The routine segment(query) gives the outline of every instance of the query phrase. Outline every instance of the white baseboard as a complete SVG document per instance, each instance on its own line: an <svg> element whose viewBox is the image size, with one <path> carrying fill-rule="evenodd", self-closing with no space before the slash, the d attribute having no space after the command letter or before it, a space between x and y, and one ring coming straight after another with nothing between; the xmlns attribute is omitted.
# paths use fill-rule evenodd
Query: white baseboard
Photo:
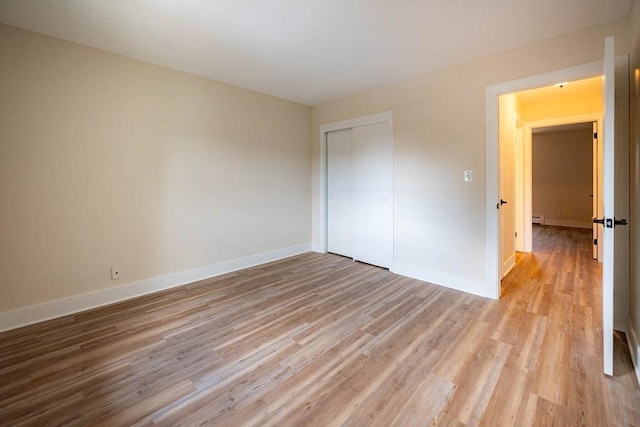
<svg viewBox="0 0 640 427"><path fill-rule="evenodd" d="M565 220L562 220L549 218L545 218L545 225L558 226L575 228L579 228L592 229L593 225L591 222Z"/></svg>
<svg viewBox="0 0 640 427"><path fill-rule="evenodd" d="M486 297L486 284L483 280L478 280L447 273L396 261L393 268L392 272L401 275L420 280L441 286L461 291L480 296Z"/></svg>
<svg viewBox="0 0 640 427"><path fill-rule="evenodd" d="M503 267L502 272L503 270L502 278L503 278L515 267L516 263L516 254L515 252L511 254L511 256L503 263Z"/></svg>
<svg viewBox="0 0 640 427"><path fill-rule="evenodd" d="M628 323L628 331L626 334L628 345L629 345L630 353L638 383L640 384L640 336L638 336L638 332L634 329L633 325L630 320Z"/></svg>
<svg viewBox="0 0 640 427"><path fill-rule="evenodd" d="M38 304L0 312L0 332L13 329L114 303L156 292L250 267L278 260L310 251L311 243L306 243L210 265L118 286Z"/></svg>

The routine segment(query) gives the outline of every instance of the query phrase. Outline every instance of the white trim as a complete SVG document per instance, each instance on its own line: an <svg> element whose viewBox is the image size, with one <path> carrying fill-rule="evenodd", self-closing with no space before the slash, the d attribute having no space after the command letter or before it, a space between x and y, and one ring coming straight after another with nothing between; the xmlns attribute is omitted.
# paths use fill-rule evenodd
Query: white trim
<svg viewBox="0 0 640 427"><path fill-rule="evenodd" d="M321 133L339 130L385 122L390 122L393 118L393 114L391 110L386 112L378 113L370 115L325 124L320 126Z"/></svg>
<svg viewBox="0 0 640 427"><path fill-rule="evenodd" d="M525 125L531 128L546 127L565 125L572 124L592 122L601 122L603 115L602 113L593 113L591 114L575 115L556 118L542 120L536 121L526 122Z"/></svg>
<svg viewBox="0 0 640 427"><path fill-rule="evenodd" d="M515 138L515 147L514 152L515 156L514 163L514 173L515 177L514 182L515 214L515 230L516 234L515 241L515 250L519 252L531 252L531 250L526 251L525 242L525 232L527 225L530 221L531 215L525 215L525 206L524 202L525 198L524 194L525 190L524 179L526 175L525 130L524 124L520 116L516 113Z"/></svg>
<svg viewBox="0 0 640 427"><path fill-rule="evenodd" d="M484 297L487 297L481 292L484 286L483 280L473 279L465 277L426 268L402 262L395 262L393 273L434 284L448 288Z"/></svg>
<svg viewBox="0 0 640 427"><path fill-rule="evenodd" d="M496 204L499 199L498 170L498 97L504 94L551 85L561 81L570 81L602 75L602 60L591 63L564 69L488 86L486 92L486 173L487 177L486 188L486 226L487 240L486 261L487 266L486 283L486 296L497 300L500 295L499 237L499 219L497 213Z"/></svg>
<svg viewBox="0 0 640 427"><path fill-rule="evenodd" d="M523 198L522 202L524 219L523 228L523 246L524 252L531 253L533 250L533 240L532 236L533 232L532 228L533 220L528 220L529 218L533 219L532 196L532 138L531 129L525 122L523 132L524 136L523 145L524 163L523 172L524 174L521 180L523 188L519 195ZM545 217L541 215L539 224L545 225Z"/></svg>
<svg viewBox="0 0 640 427"><path fill-rule="evenodd" d="M545 225L557 226L575 228L592 229L592 222L579 221L563 220L547 218L545 220Z"/></svg>
<svg viewBox="0 0 640 427"><path fill-rule="evenodd" d="M318 220L318 241L314 241L312 245L312 250L316 252L323 253L327 253L327 132L368 125L377 123L388 122L391 130L391 140L393 145L393 111L384 112L326 124L320 126L320 133L319 180L319 199L317 204L318 210L316 213Z"/></svg>
<svg viewBox="0 0 640 427"><path fill-rule="evenodd" d="M235 271L304 253L310 251L310 243L305 243L206 266L131 283L124 285L101 290L11 310L0 312L0 332L9 330L95 308L164 290Z"/></svg>
<svg viewBox="0 0 640 427"><path fill-rule="evenodd" d="M531 223L534 224L545 225L545 218L544 216L536 215L532 215L531 219Z"/></svg>
<svg viewBox="0 0 640 427"><path fill-rule="evenodd" d="M504 272L502 277L504 277L515 267L516 263L516 254L514 251L509 257L503 264L503 268L502 271Z"/></svg>
<svg viewBox="0 0 640 427"><path fill-rule="evenodd" d="M634 328L630 318L628 320L628 332L626 333L627 341L630 350L630 354L638 382L640 385L640 338Z"/></svg>

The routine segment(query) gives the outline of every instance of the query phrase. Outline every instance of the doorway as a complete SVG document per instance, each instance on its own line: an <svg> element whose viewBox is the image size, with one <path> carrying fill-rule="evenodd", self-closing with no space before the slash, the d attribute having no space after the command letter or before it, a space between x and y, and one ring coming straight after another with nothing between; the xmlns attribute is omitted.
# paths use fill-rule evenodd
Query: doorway
<svg viewBox="0 0 640 427"><path fill-rule="evenodd" d="M536 224L584 229L591 231L595 228L591 218L599 217L598 183L603 179L599 174L597 151L597 139L594 139L594 122L578 123L532 128L532 153L531 162L532 166L531 193L532 218L536 218ZM592 239L592 244L597 244L597 237ZM527 223L526 232L530 232L530 227Z"/></svg>
<svg viewBox="0 0 640 427"><path fill-rule="evenodd" d="M524 79L494 85L487 88L487 197L487 201L498 201L498 203L492 202L487 203L487 222L486 226L487 234L487 296L496 299L500 298L500 283L504 266L504 259L510 255L501 253L500 249L503 236L500 232L500 219L499 215L500 201L504 200L508 204L508 200L501 199L500 176L499 170L500 166L499 135L501 131L499 125L500 111L499 107L501 95L510 94L543 87L551 87L558 83L586 79L602 75L602 61L537 75ZM507 238L515 240L515 226L512 227L513 233ZM512 116L512 126L515 133L515 117ZM525 125L525 139L527 134ZM526 204L523 210L527 210Z"/></svg>
<svg viewBox="0 0 640 427"><path fill-rule="evenodd" d="M523 219L516 224L516 234L522 237L522 244L518 250L522 252L532 251L531 224L534 217L537 224L548 220L550 224L574 227L582 227L591 228L590 222L592 217L600 217L602 206L598 203L602 200L598 190L602 183L602 176L598 179L597 160L602 158L602 153L593 137L597 135L597 128L602 128L602 93L603 89L601 76L590 78L518 92L514 95L518 100L518 104L524 116L524 142L523 155L525 164L522 177L518 182L523 184L522 191L516 191L517 202L523 206L521 213ZM586 192L581 188L579 197L570 193L566 194L569 200L557 200L554 208L547 208L545 212L534 212L532 205L532 136L534 132L547 132L554 129L571 131L579 127L592 127L591 131L584 129L585 142L588 138L593 149L592 156L593 181L590 190ZM586 209L586 202L590 202L593 207L592 216L580 215L562 207L569 202L574 205L582 203L582 210ZM572 176L567 176L568 181L574 180ZM567 167L573 163L567 159ZM586 134L593 134L589 138Z"/></svg>
<svg viewBox="0 0 640 427"><path fill-rule="evenodd" d="M568 82L603 75L604 118L603 123L603 197L605 217L597 219L605 227L602 294L603 298L603 357L604 373L611 375L613 358L612 341L614 328L622 331L626 331L626 318L628 314L628 227L616 227L627 225L628 207L629 166L628 161L629 140L628 135L628 97L614 95L628 93L628 56L614 57L614 37L608 37L605 41L604 61L593 63L493 86L487 88L487 197L491 200L499 200L501 190L500 185L502 171L499 166L500 153L498 119L500 112L498 107L500 95L514 93L520 90L551 85L554 79L560 88ZM501 214L492 209L491 203L487 203L487 275L488 297L500 298L500 283L501 237L499 233Z"/></svg>

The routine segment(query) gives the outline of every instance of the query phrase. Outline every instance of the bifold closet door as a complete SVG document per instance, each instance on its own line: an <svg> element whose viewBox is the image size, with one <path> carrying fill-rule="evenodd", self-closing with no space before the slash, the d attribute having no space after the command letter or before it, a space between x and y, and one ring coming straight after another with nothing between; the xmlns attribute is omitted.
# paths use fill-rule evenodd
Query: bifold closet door
<svg viewBox="0 0 640 427"><path fill-rule="evenodd" d="M353 257L354 249L352 244L354 238L353 219L352 194L352 129L345 129L327 133L327 236L328 252Z"/></svg>
<svg viewBox="0 0 640 427"><path fill-rule="evenodd" d="M356 219L353 226L355 235L354 259L382 267L391 268L393 259L393 152L391 132L388 121L353 128L352 139L352 155L353 175L352 179L353 215Z"/></svg>
<svg viewBox="0 0 640 427"><path fill-rule="evenodd" d="M390 125L384 122L327 133L327 182L328 206L327 219L329 252L335 253L351 257L357 260L388 268L392 267L393 255L393 152Z"/></svg>

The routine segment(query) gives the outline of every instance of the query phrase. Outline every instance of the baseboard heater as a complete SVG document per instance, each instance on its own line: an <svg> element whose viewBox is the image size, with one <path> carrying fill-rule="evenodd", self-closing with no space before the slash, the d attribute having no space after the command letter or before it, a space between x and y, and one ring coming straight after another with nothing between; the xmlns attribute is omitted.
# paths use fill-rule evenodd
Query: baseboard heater
<svg viewBox="0 0 640 427"><path fill-rule="evenodd" d="M544 225L545 223L545 218L542 216L533 215L532 218L532 224L537 224Z"/></svg>

